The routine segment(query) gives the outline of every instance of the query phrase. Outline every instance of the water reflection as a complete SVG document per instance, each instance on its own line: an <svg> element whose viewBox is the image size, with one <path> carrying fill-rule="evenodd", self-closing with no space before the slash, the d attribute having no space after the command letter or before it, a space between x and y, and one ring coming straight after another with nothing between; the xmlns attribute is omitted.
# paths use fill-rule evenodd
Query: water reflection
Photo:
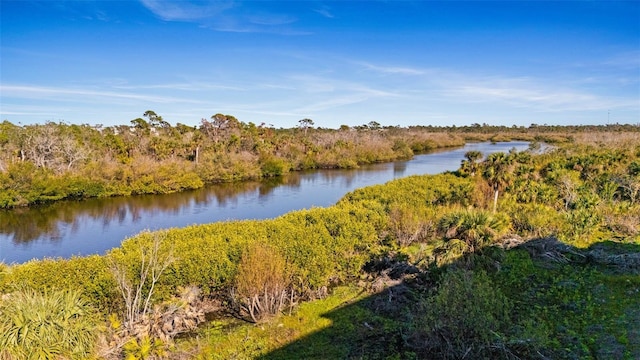
<svg viewBox="0 0 640 360"><path fill-rule="evenodd" d="M469 144L463 148L417 156L408 161L371 165L349 170L325 170L291 173L284 177L267 179L263 181L213 185L203 189L167 195L151 195L88 200L77 202L60 202L49 205L0 212L0 260L9 263L26 261L33 258L54 257L66 257L99 253L118 246L122 240L146 229L152 230L236 219L260 219L276 217L292 210L321 206L329 206L337 201L346 193L360 187L383 183L396 178L417 174L430 174L457 169L466 151L478 150L486 154L499 151L508 151L514 147L521 151L528 147L528 143Z"/></svg>
<svg viewBox="0 0 640 360"><path fill-rule="evenodd" d="M406 170L406 162L395 162L393 165L393 170L394 178L404 177L403 176Z"/></svg>

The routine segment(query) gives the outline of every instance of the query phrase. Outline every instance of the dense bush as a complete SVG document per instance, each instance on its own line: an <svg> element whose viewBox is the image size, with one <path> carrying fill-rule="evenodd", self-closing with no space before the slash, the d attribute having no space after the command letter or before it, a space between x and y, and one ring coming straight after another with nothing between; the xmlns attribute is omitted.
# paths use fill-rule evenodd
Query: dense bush
<svg viewBox="0 0 640 360"><path fill-rule="evenodd" d="M327 129L277 129L243 123L229 115L216 114L211 121L203 120L199 126L190 127L178 123L174 128L151 110L144 115L148 120L140 118L133 120L131 124L104 128L95 126L48 123L40 125L16 126L5 120L0 126L0 209L68 199L144 194L168 193L201 187L206 183L226 182L280 176L290 171L318 168L354 168L362 164L410 158L413 154L412 148L421 151L443 147L464 145L464 140L458 136L450 136L423 129L379 129L360 128L335 130Z"/></svg>
<svg viewBox="0 0 640 360"><path fill-rule="evenodd" d="M434 295L422 299L418 304L419 308L411 326L410 345L426 356L442 359L481 358L508 358L507 353L501 353L501 344L510 324L511 301L492 282L486 274L480 271L451 270L445 273Z"/></svg>
<svg viewBox="0 0 640 360"><path fill-rule="evenodd" d="M80 291L90 302L106 312L114 310L118 306L117 289L108 268L106 256L93 255L86 257L74 257L70 259L48 259L37 261L31 261L24 264L11 266L7 269L4 278L0 278L0 292L7 293L25 288L30 289L36 289L40 291L62 289L73 291Z"/></svg>

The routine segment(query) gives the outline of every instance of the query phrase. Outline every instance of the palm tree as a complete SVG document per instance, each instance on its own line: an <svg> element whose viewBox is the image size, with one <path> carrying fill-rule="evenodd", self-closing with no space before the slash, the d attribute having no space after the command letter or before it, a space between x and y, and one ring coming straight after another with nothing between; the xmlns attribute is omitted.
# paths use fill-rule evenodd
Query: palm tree
<svg viewBox="0 0 640 360"><path fill-rule="evenodd" d="M478 160L482 159L483 154L479 151L473 150L465 153L464 157L467 159L463 160L461 164L461 170L466 174L473 176L475 175L478 169Z"/></svg>
<svg viewBox="0 0 640 360"><path fill-rule="evenodd" d="M494 201L493 212L495 213L497 209L497 203L499 192L509 183L512 168L513 160L512 156L511 156L501 152L489 155L483 163L484 169L482 174L490 186L494 191Z"/></svg>

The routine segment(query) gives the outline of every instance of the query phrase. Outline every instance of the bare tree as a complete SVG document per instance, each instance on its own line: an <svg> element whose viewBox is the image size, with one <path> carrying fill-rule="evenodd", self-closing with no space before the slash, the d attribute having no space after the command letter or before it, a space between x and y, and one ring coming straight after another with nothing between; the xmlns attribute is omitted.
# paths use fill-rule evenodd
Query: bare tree
<svg viewBox="0 0 640 360"><path fill-rule="evenodd" d="M74 165L79 162L86 160L89 156L89 150L83 146L79 146L75 140L68 136L66 137L62 137L59 139L58 150L63 159L66 164L66 169L71 170Z"/></svg>
<svg viewBox="0 0 640 360"><path fill-rule="evenodd" d="M48 123L44 125L37 125L26 128L24 134L22 145L22 150L24 151L23 158L34 162L36 166L43 168L49 168L54 164L58 150L57 136L56 131L56 125L52 123Z"/></svg>
<svg viewBox="0 0 640 360"><path fill-rule="evenodd" d="M632 205L636 203L637 200L640 200L640 178L631 176L630 174L625 176L621 176L616 179L617 184L621 188L623 195L627 197Z"/></svg>
<svg viewBox="0 0 640 360"><path fill-rule="evenodd" d="M127 264L120 260L120 262L113 260L110 266L111 271L114 277L125 304L125 326L130 333L135 333L135 327L143 318L149 314L151 310L150 306L154 290L162 274L175 260L172 250L162 249L162 242L163 238L159 234L155 233L150 244L142 244L140 250L140 268L135 277L132 278L127 270Z"/></svg>

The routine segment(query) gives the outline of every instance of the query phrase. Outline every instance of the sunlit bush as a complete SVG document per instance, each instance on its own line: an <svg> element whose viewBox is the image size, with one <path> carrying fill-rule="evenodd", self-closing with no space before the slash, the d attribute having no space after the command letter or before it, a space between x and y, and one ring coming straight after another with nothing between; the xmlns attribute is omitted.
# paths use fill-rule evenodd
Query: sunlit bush
<svg viewBox="0 0 640 360"><path fill-rule="evenodd" d="M289 305L294 296L291 286L291 278L286 261L276 248L263 243L258 242L253 244L244 252L240 261L234 283L234 288L232 293L233 301L237 306L242 314L248 314L251 319L256 322L270 315L276 315Z"/></svg>

